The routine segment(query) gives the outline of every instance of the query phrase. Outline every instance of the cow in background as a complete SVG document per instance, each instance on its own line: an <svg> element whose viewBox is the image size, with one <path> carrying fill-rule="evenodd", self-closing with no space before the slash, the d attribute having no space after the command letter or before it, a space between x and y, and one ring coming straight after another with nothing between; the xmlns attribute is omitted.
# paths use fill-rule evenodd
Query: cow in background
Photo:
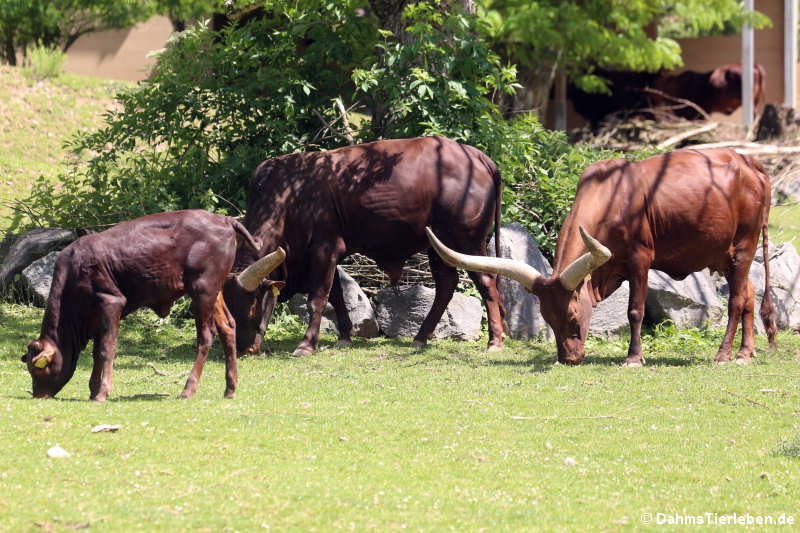
<svg viewBox="0 0 800 533"><path fill-rule="evenodd" d="M560 231L551 277L545 277L525 263L504 258L472 257L449 250L428 230L431 243L447 264L473 270L502 274L518 281L539 298L543 317L555 332L559 363L577 364L582 361L593 307L616 290L625 279L630 285L628 313L632 333L625 366L639 367L645 364L640 341L649 268L660 270L677 280L707 267L724 275L731 287L727 328L716 358L720 363L730 361L733 339L741 319L743 327L741 348L736 355L736 363L747 364L754 355L754 290L748 276L759 238L762 233L765 274L765 289L760 314L766 328L771 348L775 346L775 312L770 291L767 223L770 205L770 181L762 166L752 158L727 149L714 150L679 150L635 162L618 159L602 161L590 165L581 176L575 200Z"/></svg>
<svg viewBox="0 0 800 533"><path fill-rule="evenodd" d="M570 84L568 88L568 96L577 112L595 126L612 113L651 116L655 108L667 109L677 116L692 120L703 119L707 115L714 112L730 114L741 106L742 69L741 64L727 64L705 73L686 71L680 74L596 70L597 75L607 80L611 94L597 93L587 93ZM765 96L765 72L762 65L755 63L753 77L753 88L754 108L763 103ZM696 107L689 105L682 101L692 102Z"/></svg>
<svg viewBox="0 0 800 533"><path fill-rule="evenodd" d="M396 285L406 260L415 253L430 249L424 227L433 226L450 246L467 253L485 255L488 233L495 224L495 240L499 244L501 177L497 165L479 149L440 137L425 137L377 141L328 151L287 154L263 161L254 172L248 194L245 227L262 242L265 250L283 247L287 255L284 267L253 292L229 282L224 288L225 299L237 323L237 347L240 352L257 352L278 295L283 302L296 293L308 293L309 327L293 354L300 356L313 352L318 347L320 323L328 298L336 311L340 345L349 345L351 327L335 265L352 253L360 253L374 260ZM430 265L436 288L434 302L412 344L422 346L430 338L458 284L458 272L429 250ZM503 308L495 277L470 272L487 308L489 333L488 350L503 348ZM234 272L258 258L253 251L240 245Z"/></svg>
<svg viewBox="0 0 800 533"><path fill-rule="evenodd" d="M219 332L226 358L226 397L233 398L238 378L235 345L235 324L222 298L221 289L231 270L237 247L237 236L250 248L260 250L260 245L242 225L234 219L198 210L189 210L155 214L124 222L102 232L81 237L61 251L57 259L39 338L29 343L27 353L22 357L32 377L34 398L54 397L73 376L80 353L92 338L94 364L89 384L91 401L105 401L111 391L113 362L116 351L120 319L139 308L148 307L162 317L167 316L173 303L184 294L192 297L197 333L197 356L181 397L190 399L195 393L215 332ZM283 251L279 250L246 268L232 282L253 290L283 259Z"/></svg>
<svg viewBox="0 0 800 533"><path fill-rule="evenodd" d="M706 118L701 112L691 106L681 105L674 98L692 101L707 114L717 112L729 115L742 105L742 64L727 64L708 72L701 73L687 71L674 75L662 73L656 78L653 87L658 93L650 93L651 107L667 106L676 107L671 111L678 116L691 120L696 120ZM761 64L755 63L753 74L753 100L754 110L764 101L765 70Z"/></svg>

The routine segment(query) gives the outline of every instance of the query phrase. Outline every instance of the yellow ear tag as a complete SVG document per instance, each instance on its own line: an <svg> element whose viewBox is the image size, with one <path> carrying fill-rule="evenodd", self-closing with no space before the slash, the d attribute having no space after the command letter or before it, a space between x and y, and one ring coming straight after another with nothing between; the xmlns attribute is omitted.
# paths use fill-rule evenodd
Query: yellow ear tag
<svg viewBox="0 0 800 533"><path fill-rule="evenodd" d="M41 369L47 366L49 360L45 357L41 357L32 364L37 368Z"/></svg>
<svg viewBox="0 0 800 533"><path fill-rule="evenodd" d="M274 285L271 287L272 289L273 296L277 298L280 292L280 289L276 286Z"/></svg>

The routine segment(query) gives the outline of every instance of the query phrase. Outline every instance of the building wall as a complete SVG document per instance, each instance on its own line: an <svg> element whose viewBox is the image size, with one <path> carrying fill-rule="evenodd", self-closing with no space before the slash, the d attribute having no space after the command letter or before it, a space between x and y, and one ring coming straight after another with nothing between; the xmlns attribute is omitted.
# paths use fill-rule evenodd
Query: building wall
<svg viewBox="0 0 800 533"><path fill-rule="evenodd" d="M100 32L86 35L77 40L68 51L64 71L77 74L84 74L113 79L138 81L147 78L155 59L146 57L151 51L163 48L172 31L172 25L167 17L156 16L129 29Z"/></svg>

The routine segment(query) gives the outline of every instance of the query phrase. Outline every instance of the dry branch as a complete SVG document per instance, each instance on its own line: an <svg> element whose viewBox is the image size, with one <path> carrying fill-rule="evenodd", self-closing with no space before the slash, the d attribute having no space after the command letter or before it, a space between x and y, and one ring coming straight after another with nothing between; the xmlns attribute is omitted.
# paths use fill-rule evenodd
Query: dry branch
<svg viewBox="0 0 800 533"><path fill-rule="evenodd" d="M715 129L720 125L716 122L713 122L691 130L683 132L677 135L675 135L658 144L656 148L664 149L679 143L682 141L699 134L711 131Z"/></svg>

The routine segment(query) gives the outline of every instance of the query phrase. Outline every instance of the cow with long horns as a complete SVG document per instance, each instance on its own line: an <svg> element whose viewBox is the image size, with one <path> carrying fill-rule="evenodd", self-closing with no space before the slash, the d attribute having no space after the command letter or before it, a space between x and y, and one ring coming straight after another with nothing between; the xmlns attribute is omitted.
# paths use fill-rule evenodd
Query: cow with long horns
<svg viewBox="0 0 800 533"><path fill-rule="evenodd" d="M631 329L631 339L625 366L639 367L644 364L641 342L641 332L649 268L658 269L678 280L707 267L724 275L730 286L727 329L716 357L717 362L729 362L734 336L741 318L743 327L741 348L736 355L736 363L748 363L754 354L754 288L747 275L762 233L765 274L765 291L760 312L772 349L775 345L775 313L769 289L769 264L767 222L770 204L770 182L762 166L752 158L727 149L713 150L680 150L633 162L617 159L598 162L588 167L581 176L575 200L559 234L552 277L544 277L528 264L503 258L477 257L454 252L439 241L431 230L427 230L432 245L447 264L477 271L497 273L517 280L540 299L542 315L555 332L559 363L578 364L584 359L584 346L594 305L611 294L626 279L630 284L628 313Z"/></svg>
<svg viewBox="0 0 800 533"><path fill-rule="evenodd" d="M486 239L494 224L499 229L502 180L497 165L479 149L440 137L384 140L322 152L293 153L266 160L255 169L250 186L244 225L270 249L281 245L287 252L286 263L255 291L245 291L230 282L224 288L225 299L237 323L237 345L240 352L258 352L266 326L279 294L282 302L297 293L308 293L309 327L293 354L300 356L313 352L318 347L320 323L328 298L336 312L340 345L350 345L350 326L336 264L356 252L371 257L396 285L406 260L415 253L428 249L431 270L436 287L434 302L412 343L416 346L426 345L459 283L456 269L444 264L430 249L424 229L427 224L442 232L446 243L469 254L486 254ZM495 277L483 274L469 273L485 303L489 333L488 350L503 348L503 306ZM257 257L250 249L240 246L234 272Z"/></svg>
<svg viewBox="0 0 800 533"><path fill-rule="evenodd" d="M256 251L261 246L244 227L234 219L198 210L188 210L155 214L124 222L102 232L81 237L59 253L39 337L29 343L27 353L22 357L32 377L34 398L54 397L73 376L79 355L91 338L94 342L92 375L89 382L90 400L105 401L111 390L113 361L115 356L120 319L139 308L150 308L162 317L167 316L172 305L181 295L192 297L197 333L197 356L181 396L189 399L195 393L215 332L220 334L226 359L226 398L233 398L238 379L235 343L235 323L222 298L221 288L229 276L237 248L237 236ZM236 283L252 291L285 257L283 250L279 249L250 265L236 277Z"/></svg>

